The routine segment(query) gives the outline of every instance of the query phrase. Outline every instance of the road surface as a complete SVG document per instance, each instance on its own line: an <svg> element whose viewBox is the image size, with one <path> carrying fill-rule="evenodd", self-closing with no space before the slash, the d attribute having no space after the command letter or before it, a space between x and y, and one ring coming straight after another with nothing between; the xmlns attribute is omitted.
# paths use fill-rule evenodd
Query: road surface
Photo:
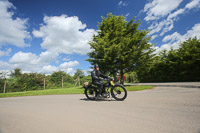
<svg viewBox="0 0 200 133"><path fill-rule="evenodd" d="M109 133L163 133L200 133L200 89L198 88L165 87L155 87L154 89L134 92L128 92L128 96L126 100L121 102L113 100L103 101L88 101L83 94L77 95L64 95L42 96L34 96L10 98L0 98L0 133Z"/></svg>

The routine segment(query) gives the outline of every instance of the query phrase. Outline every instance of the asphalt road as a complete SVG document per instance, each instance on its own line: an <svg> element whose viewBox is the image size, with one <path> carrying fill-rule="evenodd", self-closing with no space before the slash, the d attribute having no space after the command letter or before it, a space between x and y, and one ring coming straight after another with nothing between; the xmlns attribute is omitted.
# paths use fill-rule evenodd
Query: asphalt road
<svg viewBox="0 0 200 133"><path fill-rule="evenodd" d="M66 95L44 96L18 97L16 98L0 98L0 133L106 133L110 132L119 133L200 133L200 89L198 88L165 87L156 87L155 89L135 92L128 92L128 96L126 100L122 102L112 100L104 101L90 101L86 100L84 95Z"/></svg>

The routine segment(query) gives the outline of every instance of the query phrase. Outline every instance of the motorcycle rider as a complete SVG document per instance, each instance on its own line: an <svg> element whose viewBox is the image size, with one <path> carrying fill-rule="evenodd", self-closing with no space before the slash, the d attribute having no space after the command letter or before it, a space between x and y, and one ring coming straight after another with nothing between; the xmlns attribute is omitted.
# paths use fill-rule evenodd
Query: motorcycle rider
<svg viewBox="0 0 200 133"><path fill-rule="evenodd" d="M99 67L96 63L96 65L94 65L94 69L91 74L92 80L92 82L93 84L98 86L99 90L99 95L98 95L100 98L103 91L103 83L104 85L102 77L103 78L109 78L109 77L101 73L99 69Z"/></svg>

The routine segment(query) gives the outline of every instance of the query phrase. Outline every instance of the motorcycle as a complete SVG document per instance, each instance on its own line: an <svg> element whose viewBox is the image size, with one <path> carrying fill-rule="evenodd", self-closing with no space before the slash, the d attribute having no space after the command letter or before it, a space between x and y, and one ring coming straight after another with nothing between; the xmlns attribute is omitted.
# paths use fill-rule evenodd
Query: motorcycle
<svg viewBox="0 0 200 133"><path fill-rule="evenodd" d="M98 88L98 87L89 82L85 82L83 87L85 90L84 92L86 96L89 100L95 100L99 98L110 98L112 96L115 100L120 101L121 101L125 100L127 96L127 92L126 88L122 85L118 83L114 83L113 79L109 78L108 79L104 79L105 82L106 80L106 84L104 81L103 87L103 91L100 91L102 92L100 95L100 92Z"/></svg>

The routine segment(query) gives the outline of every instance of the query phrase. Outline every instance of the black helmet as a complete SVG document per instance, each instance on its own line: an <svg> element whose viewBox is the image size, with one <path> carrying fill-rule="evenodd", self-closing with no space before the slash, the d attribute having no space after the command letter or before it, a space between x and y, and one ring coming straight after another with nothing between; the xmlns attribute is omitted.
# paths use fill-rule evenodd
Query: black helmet
<svg viewBox="0 0 200 133"><path fill-rule="evenodd" d="M95 69L99 67L96 63L94 66L94 70Z"/></svg>

